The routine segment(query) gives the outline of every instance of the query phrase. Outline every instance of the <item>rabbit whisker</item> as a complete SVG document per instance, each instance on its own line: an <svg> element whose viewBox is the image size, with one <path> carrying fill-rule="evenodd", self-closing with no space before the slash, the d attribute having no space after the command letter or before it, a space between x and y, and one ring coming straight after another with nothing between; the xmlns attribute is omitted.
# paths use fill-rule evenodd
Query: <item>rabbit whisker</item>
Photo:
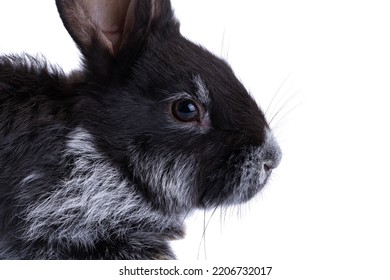
<svg viewBox="0 0 390 280"><path fill-rule="evenodd" d="M291 75L291 74L292 73L288 74L286 78L283 81L273 96L267 108L264 113L266 115L267 115L269 110L273 104L276 98L279 94L282 88L285 84L288 79Z"/></svg>
<svg viewBox="0 0 390 280"><path fill-rule="evenodd" d="M300 91L298 90L293 94L279 107L278 111L275 112L271 118L269 122L269 123L272 127L272 124L275 119L286 106L290 103L293 98L295 98Z"/></svg>
<svg viewBox="0 0 390 280"><path fill-rule="evenodd" d="M200 253L202 244L203 244L204 256L204 258L207 260L206 240L206 232L211 220L219 206L220 205L217 205L212 212L206 223L206 214L207 212L204 208L203 213L203 231L200 242L198 248L198 256L197 258L199 261L200 257Z"/></svg>

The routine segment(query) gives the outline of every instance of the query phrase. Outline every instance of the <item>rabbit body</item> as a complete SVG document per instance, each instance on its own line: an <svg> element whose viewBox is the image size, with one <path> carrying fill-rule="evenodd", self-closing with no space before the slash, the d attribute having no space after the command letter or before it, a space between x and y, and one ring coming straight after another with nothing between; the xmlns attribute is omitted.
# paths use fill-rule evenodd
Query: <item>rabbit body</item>
<svg viewBox="0 0 390 280"><path fill-rule="evenodd" d="M79 47L83 58L83 68L69 75L39 59L25 55L0 57L0 259L175 259L167 241L184 237L183 220L192 210L241 203L253 197L266 183L272 169L280 163L281 153L261 111L225 62L180 35L178 22L174 17L169 1L161 0L139 1L134 0L122 1L118 10L128 12L99 19L96 10L105 8L88 1L57 0L58 9L65 26ZM117 27L118 22L112 22L115 17L123 26L116 32L107 31L107 22Z"/></svg>

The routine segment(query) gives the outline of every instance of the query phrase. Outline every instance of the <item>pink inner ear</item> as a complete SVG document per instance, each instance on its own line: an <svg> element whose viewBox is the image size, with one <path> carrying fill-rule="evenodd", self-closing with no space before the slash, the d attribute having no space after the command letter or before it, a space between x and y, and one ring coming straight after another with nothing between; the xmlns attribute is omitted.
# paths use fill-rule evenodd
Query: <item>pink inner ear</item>
<svg viewBox="0 0 390 280"><path fill-rule="evenodd" d="M126 29L125 24L127 24L126 16L132 12L130 7L129 7L132 0L84 0L85 7L87 9L92 21L98 30L101 34L104 41L103 43L107 46L112 54L116 54L125 36L124 31Z"/></svg>
<svg viewBox="0 0 390 280"><path fill-rule="evenodd" d="M102 27L101 31L106 39L109 41L111 46L108 47L112 48L112 53L115 53L119 46L120 46L123 30L124 29L120 26L111 26L109 30L108 27Z"/></svg>

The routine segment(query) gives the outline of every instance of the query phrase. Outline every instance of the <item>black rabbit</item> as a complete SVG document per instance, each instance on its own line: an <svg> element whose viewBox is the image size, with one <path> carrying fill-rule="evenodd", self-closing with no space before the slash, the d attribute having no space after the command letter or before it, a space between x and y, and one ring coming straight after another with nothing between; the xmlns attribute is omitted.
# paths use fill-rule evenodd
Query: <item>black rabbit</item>
<svg viewBox="0 0 390 280"><path fill-rule="evenodd" d="M57 0L57 7L65 26L81 51L83 62L82 69L69 75L39 59L24 55L16 56L6 55L0 56L0 259L171 259L175 257L167 241L183 237L183 220L191 210L243 203L253 197L266 183L272 170L280 163L281 152L261 111L225 62L181 35L169 0L123 0L119 1Z"/></svg>

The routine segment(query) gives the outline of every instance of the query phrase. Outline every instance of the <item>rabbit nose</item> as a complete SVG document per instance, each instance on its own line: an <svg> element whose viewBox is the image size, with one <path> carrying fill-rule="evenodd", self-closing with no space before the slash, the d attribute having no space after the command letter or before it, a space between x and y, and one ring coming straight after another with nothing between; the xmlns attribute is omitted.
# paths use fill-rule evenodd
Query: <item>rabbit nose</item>
<svg viewBox="0 0 390 280"><path fill-rule="evenodd" d="M278 167L281 161L282 155L282 154L281 150L277 142L271 132L271 131L267 130L264 145L263 143L262 155L263 163L262 167L264 171L268 174L272 172L272 170Z"/></svg>
<svg viewBox="0 0 390 280"><path fill-rule="evenodd" d="M266 173L269 174L271 173L273 169L277 168L280 162L281 161L270 160L268 160L263 163L263 168Z"/></svg>
<svg viewBox="0 0 390 280"><path fill-rule="evenodd" d="M264 169L266 173L270 173L273 168L272 165L273 164L268 162L263 164L263 169Z"/></svg>

